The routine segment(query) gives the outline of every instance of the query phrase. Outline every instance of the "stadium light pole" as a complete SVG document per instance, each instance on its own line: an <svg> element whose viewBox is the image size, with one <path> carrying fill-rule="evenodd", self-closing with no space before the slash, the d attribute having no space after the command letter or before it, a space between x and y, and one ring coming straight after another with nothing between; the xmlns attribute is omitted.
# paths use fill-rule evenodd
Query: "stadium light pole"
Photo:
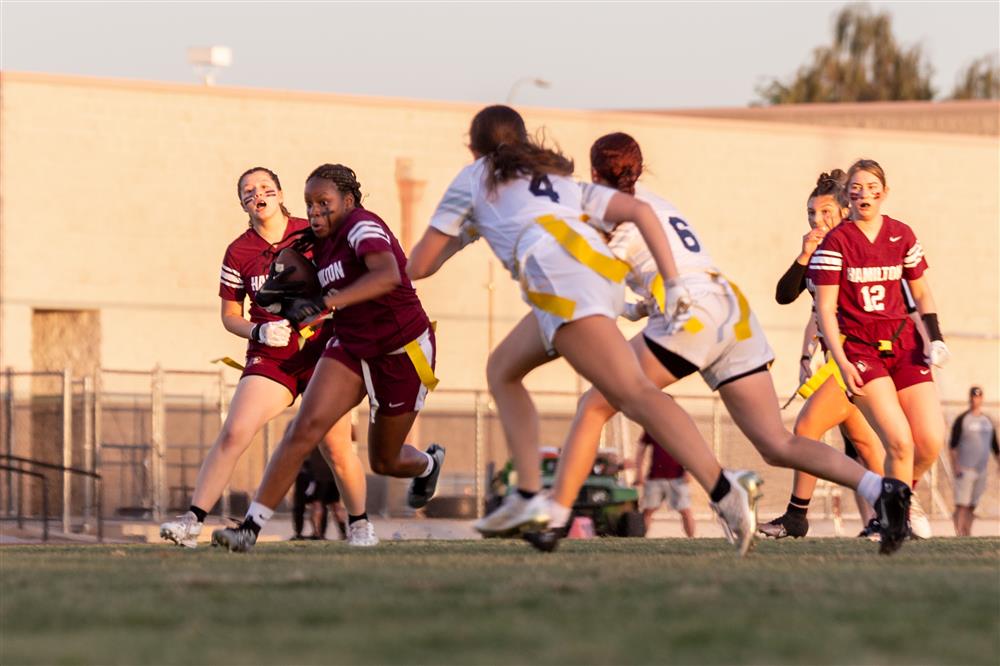
<svg viewBox="0 0 1000 666"><path fill-rule="evenodd" d="M524 84L530 84L535 87L542 89L549 89L552 85L549 81L535 77L522 77L514 82L511 86L506 97L506 102L508 105L512 103L516 95Z"/></svg>
<svg viewBox="0 0 1000 666"><path fill-rule="evenodd" d="M230 66L232 62L232 49L222 46L211 46L209 47L192 47L187 50L187 58L189 63L194 66L196 72L200 75L205 86L212 86L215 82L215 75L218 69Z"/></svg>

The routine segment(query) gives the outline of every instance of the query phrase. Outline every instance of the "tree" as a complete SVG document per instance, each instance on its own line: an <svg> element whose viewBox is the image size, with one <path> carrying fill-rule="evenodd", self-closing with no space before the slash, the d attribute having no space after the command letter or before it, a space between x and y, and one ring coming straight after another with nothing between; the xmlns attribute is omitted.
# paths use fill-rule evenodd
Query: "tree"
<svg viewBox="0 0 1000 666"><path fill-rule="evenodd" d="M892 33L891 17L887 12L875 13L866 5L851 5L842 9L835 19L833 44L814 49L812 62L799 68L794 78L787 84L775 79L757 87L757 93L764 104L857 102L899 100L929 100L935 94L930 82L932 70L920 44L908 47L899 46Z"/></svg>
<svg viewBox="0 0 1000 666"><path fill-rule="evenodd" d="M951 96L952 99L1000 99L1000 57L995 53L982 56L975 60L960 72Z"/></svg>

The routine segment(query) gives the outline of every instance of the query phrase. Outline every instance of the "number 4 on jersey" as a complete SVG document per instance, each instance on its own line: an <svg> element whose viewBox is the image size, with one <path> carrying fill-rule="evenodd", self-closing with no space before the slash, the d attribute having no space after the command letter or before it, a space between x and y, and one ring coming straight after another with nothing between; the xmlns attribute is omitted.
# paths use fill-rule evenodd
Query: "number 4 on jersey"
<svg viewBox="0 0 1000 666"><path fill-rule="evenodd" d="M554 203L559 203L559 195L554 189L549 177L545 174L535 175L530 182L529 189L534 196L541 196L548 197Z"/></svg>

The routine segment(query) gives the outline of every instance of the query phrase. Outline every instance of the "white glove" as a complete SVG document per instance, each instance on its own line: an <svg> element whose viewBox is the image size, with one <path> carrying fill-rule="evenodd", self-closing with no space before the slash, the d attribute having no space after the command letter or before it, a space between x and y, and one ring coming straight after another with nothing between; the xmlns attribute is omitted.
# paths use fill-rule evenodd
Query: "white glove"
<svg viewBox="0 0 1000 666"><path fill-rule="evenodd" d="M693 300L688 289L676 278L664 282L665 292L665 301L666 311L664 315L667 319L667 334L671 335L681 330L687 321L691 319L692 315L691 309L693 304Z"/></svg>
<svg viewBox="0 0 1000 666"><path fill-rule="evenodd" d="M289 322L285 319L259 324L252 330L252 339L265 345L271 347L284 347L288 345L292 331Z"/></svg>
<svg viewBox="0 0 1000 666"><path fill-rule="evenodd" d="M943 340L933 340L930 345L929 361L934 367L943 368L951 358L950 352L947 346Z"/></svg>
<svg viewBox="0 0 1000 666"><path fill-rule="evenodd" d="M645 299L645 300L634 302L626 302L621 316L629 321L635 322L645 317L648 317L655 307L652 299Z"/></svg>

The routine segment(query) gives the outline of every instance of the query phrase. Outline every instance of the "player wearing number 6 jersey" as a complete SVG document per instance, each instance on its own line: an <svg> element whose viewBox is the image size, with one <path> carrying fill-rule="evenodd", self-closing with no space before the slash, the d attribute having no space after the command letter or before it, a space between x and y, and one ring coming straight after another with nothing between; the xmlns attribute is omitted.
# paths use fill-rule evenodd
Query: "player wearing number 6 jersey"
<svg viewBox="0 0 1000 666"><path fill-rule="evenodd" d="M692 295L693 304L682 327L672 326L663 314L659 289L660 276L647 248L631 225L620 225L613 231L609 245L616 254L632 266L628 284L635 291L656 303L644 331L632 340L632 346L647 377L658 387L666 387L697 370L713 390L717 390L736 424L769 464L806 469L817 475L862 491L873 503L879 495L881 479L842 454L817 441L791 434L783 425L775 389L768 370L774 355L741 290L719 272L684 216L670 203L650 193L640 192L635 195L653 207L672 246L681 281ZM555 506L549 512L566 518L586 477L598 447L602 426L616 411L599 391L593 388L583 396L563 450L552 494ZM620 190L633 191L643 166L639 145L627 134L617 133L598 138L591 150L592 178L597 183L612 185ZM550 528L561 527L559 519L551 521Z"/></svg>
<svg viewBox="0 0 1000 666"><path fill-rule="evenodd" d="M741 553L745 553L753 537L759 479L752 473L723 472L687 414L644 376L635 356L617 328L616 319L623 306L624 282L630 267L612 254L598 230L584 222L587 217L606 221L609 228L627 220L634 222L663 278L663 301L668 320L680 320L691 303L687 290L679 281L671 247L650 205L609 188L591 185L581 188L571 177L573 162L529 138L521 116L507 106L492 106L477 113L470 126L470 148L476 161L461 170L444 195L424 235L411 254L407 270L414 279L432 274L475 233L482 237L521 287L523 297L532 310L493 351L487 364L487 376L518 475L518 490L496 511L476 526L485 535L499 533L505 524L512 529L544 526L550 517L533 509L546 506L546 498L541 493L538 414L522 380L528 372L560 355L607 396L610 401L650 432L711 494Z"/></svg>
<svg viewBox="0 0 1000 666"><path fill-rule="evenodd" d="M908 225L881 214L881 206L889 193L883 169L873 160L858 160L847 173L852 222L842 224L829 233L809 261L809 278L817 285L816 301L820 329L854 401L878 434L886 450L884 493L896 499L875 506L879 521L891 520L896 528L882 529L882 552L893 552L909 532L897 524L899 516L908 519L911 488L914 477L914 451L915 443L928 460L935 460L944 440L945 424L929 367L924 358L924 346L906 312L900 281L906 279L930 339L930 362L940 367L950 357L938 324L934 299L924 274L927 267L922 246Z"/></svg>

